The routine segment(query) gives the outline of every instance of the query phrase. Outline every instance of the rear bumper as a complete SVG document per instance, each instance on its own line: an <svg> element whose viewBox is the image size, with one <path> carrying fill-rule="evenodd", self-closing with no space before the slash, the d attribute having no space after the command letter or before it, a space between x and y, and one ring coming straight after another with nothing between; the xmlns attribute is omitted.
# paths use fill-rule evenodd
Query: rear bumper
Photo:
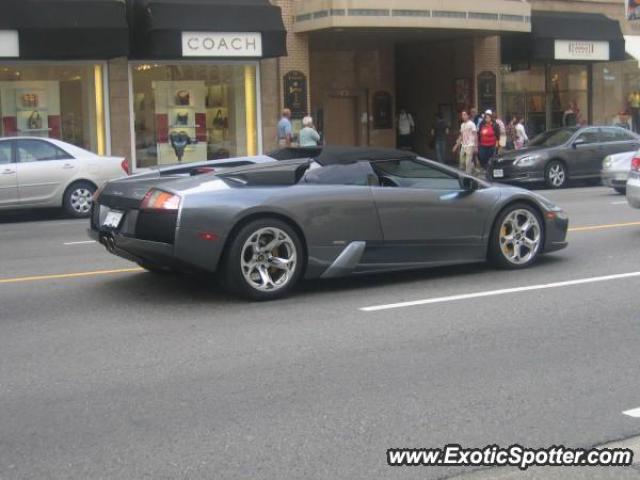
<svg viewBox="0 0 640 480"><path fill-rule="evenodd" d="M606 186L612 188L625 188L628 178L628 171L602 171L601 174L602 183Z"/></svg>
<svg viewBox="0 0 640 480"><path fill-rule="evenodd" d="M120 257L136 263L145 262L149 262L160 265L176 266L180 263L174 258L174 249L173 245L128 237L115 232L100 232L93 229L88 229L88 235L101 244L111 253Z"/></svg>

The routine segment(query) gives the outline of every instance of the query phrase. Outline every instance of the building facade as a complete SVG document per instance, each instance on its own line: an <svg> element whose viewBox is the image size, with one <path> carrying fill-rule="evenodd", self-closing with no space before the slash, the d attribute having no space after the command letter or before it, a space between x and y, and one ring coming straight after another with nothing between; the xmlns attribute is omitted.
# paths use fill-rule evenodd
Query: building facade
<svg viewBox="0 0 640 480"><path fill-rule="evenodd" d="M640 20L628 20L623 0L446 0L213 0L6 0L0 23L0 135L34 135L55 137L96 152L127 157L133 170L165 164L268 152L276 147L276 125L283 106L292 109L294 130L300 129L303 115L312 115L325 143L393 147L397 141L397 114L401 108L412 114L416 127L411 146L421 154L432 155L431 129L438 114L451 126L453 140L461 109L497 110L502 117L523 116L531 134L572 122L605 124L626 123L638 131L640 124L640 72L633 48L640 33Z"/></svg>

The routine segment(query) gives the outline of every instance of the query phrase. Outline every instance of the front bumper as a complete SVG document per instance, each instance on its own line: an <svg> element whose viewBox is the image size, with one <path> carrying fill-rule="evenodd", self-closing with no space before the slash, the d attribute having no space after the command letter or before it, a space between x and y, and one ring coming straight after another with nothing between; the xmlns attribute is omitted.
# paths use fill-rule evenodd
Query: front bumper
<svg viewBox="0 0 640 480"><path fill-rule="evenodd" d="M626 197L628 202L631 207L635 208L640 209L640 174L636 173L631 175L627 182L626 187Z"/></svg>
<svg viewBox="0 0 640 480"><path fill-rule="evenodd" d="M492 180L496 182L520 184L525 183L539 183L544 182L544 173L540 170L534 167L517 167L510 163L503 163L497 162L492 165L489 173ZM502 170L502 176L496 176L495 171L498 170Z"/></svg>
<svg viewBox="0 0 640 480"><path fill-rule="evenodd" d="M560 211L561 212L554 212L555 214L554 218L545 217L545 222L546 230L544 252L548 253L566 248L569 245L566 239L569 225L569 220L566 214Z"/></svg>

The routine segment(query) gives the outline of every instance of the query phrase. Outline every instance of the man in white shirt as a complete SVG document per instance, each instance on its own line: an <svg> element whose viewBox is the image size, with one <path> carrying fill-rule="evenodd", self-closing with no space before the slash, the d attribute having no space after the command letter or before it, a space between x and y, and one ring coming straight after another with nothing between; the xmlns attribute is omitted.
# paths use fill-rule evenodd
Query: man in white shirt
<svg viewBox="0 0 640 480"><path fill-rule="evenodd" d="M476 125L469 115L467 111L463 111L461 115L462 119L459 136L455 146L454 147L454 151L459 148L459 168L469 174L473 173L474 163L474 159L477 149L477 142L478 138Z"/></svg>
<svg viewBox="0 0 640 480"><path fill-rule="evenodd" d="M411 150L412 144L411 137L415 130L415 124L411 114L407 113L405 109L401 109L398 119L398 144L399 148L406 150Z"/></svg>

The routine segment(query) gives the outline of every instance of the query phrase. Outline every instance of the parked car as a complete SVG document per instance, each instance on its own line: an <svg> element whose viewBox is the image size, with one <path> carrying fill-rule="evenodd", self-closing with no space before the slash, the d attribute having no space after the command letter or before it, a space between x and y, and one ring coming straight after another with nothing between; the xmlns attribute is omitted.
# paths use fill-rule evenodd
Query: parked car
<svg viewBox="0 0 640 480"><path fill-rule="evenodd" d="M73 145L58 140L38 137L12 137L0 139L0 210L42 207L63 207L70 216L77 217L89 217L92 197L97 188L107 181L124 176L129 172L126 159L115 157L102 157Z"/></svg>
<svg viewBox="0 0 640 480"><path fill-rule="evenodd" d="M630 206L640 209L640 156L635 156L632 160L631 169L629 173L629 176L626 187L626 196Z"/></svg>
<svg viewBox="0 0 640 480"><path fill-rule="evenodd" d="M601 173L601 177L603 185L613 188L617 192L624 195L626 192L626 185L631 167L632 158L636 155L636 151L631 151L618 154L613 154L608 156L604 159Z"/></svg>
<svg viewBox="0 0 640 480"><path fill-rule="evenodd" d="M584 179L599 182L603 161L606 156L619 153L638 150L640 146L640 136L620 127L568 127L548 131L534 138L526 148L507 152L494 161L489 176L499 182L524 184L544 182L548 188L555 189L565 187L570 179Z"/></svg>
<svg viewBox="0 0 640 480"><path fill-rule="evenodd" d="M284 296L303 278L325 278L492 260L499 267L517 269L532 265L541 254L565 248L568 218L562 210L540 195L515 187L488 183L406 151L377 149L324 147L320 155L248 166L189 177L132 177L108 182L97 194L93 206L89 235L103 244L112 253L137 263L149 271L163 272L168 270L217 272L226 288L251 299L266 300ZM287 155L274 154L273 158L287 158Z"/></svg>

